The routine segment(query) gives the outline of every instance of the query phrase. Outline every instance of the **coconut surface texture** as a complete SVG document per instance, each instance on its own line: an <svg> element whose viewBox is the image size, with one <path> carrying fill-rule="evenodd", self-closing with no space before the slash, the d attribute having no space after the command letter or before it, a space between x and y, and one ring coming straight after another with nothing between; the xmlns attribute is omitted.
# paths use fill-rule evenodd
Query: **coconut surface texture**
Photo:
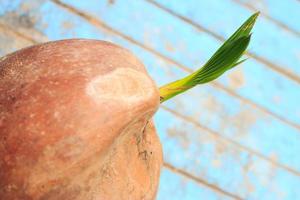
<svg viewBox="0 0 300 200"><path fill-rule="evenodd" d="M74 39L46 43L26 48L4 57L0 61L0 199L7 200L17 199L28 200L38 199L49 200L71 200L78 199L117 200L128 199L132 200L155 199L162 162L162 149L151 118L158 108L159 104L159 91L139 60L127 50L110 43L96 40Z"/></svg>

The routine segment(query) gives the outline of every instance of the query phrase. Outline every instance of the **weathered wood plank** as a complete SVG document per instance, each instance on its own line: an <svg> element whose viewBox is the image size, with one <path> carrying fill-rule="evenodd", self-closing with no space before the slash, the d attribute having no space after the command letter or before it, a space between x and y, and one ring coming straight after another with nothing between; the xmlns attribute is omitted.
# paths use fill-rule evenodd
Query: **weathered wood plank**
<svg viewBox="0 0 300 200"><path fill-rule="evenodd" d="M168 169L164 168L162 171L160 182L159 191L157 196L157 200L165 200L169 199L176 200L193 200L197 199L214 200L226 200L233 199L233 198L223 195L220 194L216 192L215 191L202 186L186 178L174 173Z"/></svg>
<svg viewBox="0 0 300 200"><path fill-rule="evenodd" d="M196 69L208 59L220 44L220 41L203 32L200 32L193 27L183 22L152 5L141 1L135 1L129 5L124 1L116 1L112 6L106 2L100 2L96 0L92 0L87 4L82 1L78 2L65 0L63 1L82 10L92 14L99 19L103 21L108 25L118 30L139 42L149 47L183 65ZM225 79L220 79L219 82L226 86L230 91L234 91L243 97L248 99L278 116L286 119L299 127L300 125L300 108L298 105L298 100L300 96L299 84L292 81L271 70L271 69L253 59L251 59L244 64L243 69L237 70ZM252 41L261 41L257 36L261 26L255 29L255 36ZM217 14L214 18L219 17L219 21L225 18ZM229 28L222 26L227 34ZM265 48L278 48L272 45ZM235 24L243 22L235 20ZM239 19L245 19L244 14ZM213 27L215 22L210 21ZM254 43L251 48L256 48ZM230 30L231 33L236 27ZM183 0L180 4L184 4ZM191 6L188 2L187 5Z"/></svg>
<svg viewBox="0 0 300 200"><path fill-rule="evenodd" d="M261 112L249 105L247 105L236 99L230 98L227 94L220 91L216 91L208 86L196 88L182 95L177 97L177 99L166 103L166 105L174 110L187 116L193 120L199 122L211 130L229 139L242 145L278 162L291 167L299 172L300 166L300 160L298 154L300 151L299 141L300 143L300 136L299 131L287 126L274 118ZM191 99L197 99L197 102L191 103Z"/></svg>
<svg viewBox="0 0 300 200"><path fill-rule="evenodd" d="M250 0L233 0L236 2L240 3L245 6L250 8L251 10L255 9L260 11L268 17L270 17L275 20L279 22L285 26L299 36L300 32L300 25L299 21L300 17L300 2L296 0L286 0L282 1L278 0L277 1L271 0L254 0L256 1Z"/></svg>
<svg viewBox="0 0 300 200"><path fill-rule="evenodd" d="M243 199L270 199L274 200L291 199L297 199L300 195L298 188L300 182L300 178L277 167L268 162L261 159L255 155L241 149L224 140L221 139L200 127L192 124L184 122L180 119L161 109L156 115L155 120L157 125L157 129L163 142L165 160L180 168L192 173L201 178L209 181L209 183L214 184L221 188L225 188L227 191L235 194ZM161 123L163 119L165 123Z"/></svg>
<svg viewBox="0 0 300 200"><path fill-rule="evenodd" d="M131 49L149 66L158 66L156 67L148 67L149 70L154 77L157 77L156 80L161 83L165 81L169 81L169 80L180 76L185 72L178 70L174 70L175 68L170 67L170 64L164 61L159 59L151 54L133 45L127 41L121 39L102 30L96 28L89 25L84 21L77 17L70 14L64 12L58 8L52 5L51 6L47 5L43 5L41 9L43 13L47 13L48 17L40 20L46 22L52 20L56 22L56 24L52 26L50 25L42 31L49 36L51 40L52 39L56 39L66 37L82 37L86 36L96 38L104 38L113 41ZM280 175L275 175L282 178L277 180L272 179L275 183L270 182L270 185L278 185L286 183L290 183L293 185L297 185L297 177L292 178L286 171L276 167L275 168L285 172ZM167 153L165 148L165 157L167 157L171 160L170 156L174 156L169 154L169 152L172 150L175 156L176 154L179 158L182 152L177 146L167 145L167 148L172 148ZM183 157L185 162L186 159L186 163L182 163L178 160L175 160L175 164L178 162L182 165L189 167L193 166L197 169L200 165L194 159L194 163ZM195 148L201 146L198 140L193 140L196 138L192 138L191 141L198 141L192 144L191 153L196 152L190 157L195 158L198 156L201 157L201 154L198 154ZM210 89L212 90L206 89L201 95L203 96L198 96L199 89L195 97L196 98L202 97L203 99L208 98L214 98L212 97L206 97L207 93L205 92L215 91L215 89ZM223 181L213 176L209 181L210 181L217 185L227 185L221 182ZM69 21L70 21L76 26L72 28L64 28L63 23ZM286 190L287 195L293 196L297 195L296 191L292 188ZM166 120L172 121L175 118L172 114L171 117L164 118L158 119L158 121L168 122ZM270 168L264 168L259 175L264 174L268 174ZM257 195L259 198L261 193L268 195L268 193L261 192L258 188L258 191L251 196ZM263 160L259 157L256 159L254 159L258 166L265 166L256 160ZM170 139L163 139L164 148ZM230 186L226 186L225 190L236 190L236 188L230 188ZM174 122L170 122L169 125L170 128L175 126ZM205 153L207 149L204 149L204 155L209 154L209 150ZM38 26L34 27L41 31L42 28ZM183 101L177 103L180 105L186 103ZM204 164L204 168L208 166L210 168L213 166ZM268 186L263 189L265 191L269 191ZM226 161L225 164L231 166L230 162ZM221 169L220 174L225 176ZM278 123L273 120L270 121L276 124ZM201 90L207 87L209 86L203 86ZM222 114L219 118L225 117ZM163 130L162 128L158 127L159 130ZM215 104L215 106L218 107L218 103ZM252 178L255 180L256 175ZM212 117L218 118L218 116L214 116ZM180 119L181 123L185 123ZM288 131L291 129L283 129ZM248 154L244 150L244 154ZM229 95L224 94L225 97ZM253 109L251 106L249 110ZM262 182L262 183L266 184L263 180ZM245 112L247 113L248 107ZM262 178L262 180L266 179L267 178ZM278 180L282 181L277 183ZM54 14L56 16L50 16ZM43 24L42 22L37 24ZM297 139L296 137L291 139ZM269 145L267 143L263 145ZM233 149L230 146L229 149ZM61 16L56 17L60 14ZM228 106L226 104L225 108ZM182 130L181 128L177 130ZM224 157L226 158L226 153ZM266 128L267 126L262 127ZM250 176L252 176L250 172ZM237 180L233 180L234 182ZM191 104L190 102L187 103ZM260 188L259 186L256 187ZM224 97L221 98L224 99ZM231 102L231 100L228 101ZM221 103L222 108L223 107Z"/></svg>

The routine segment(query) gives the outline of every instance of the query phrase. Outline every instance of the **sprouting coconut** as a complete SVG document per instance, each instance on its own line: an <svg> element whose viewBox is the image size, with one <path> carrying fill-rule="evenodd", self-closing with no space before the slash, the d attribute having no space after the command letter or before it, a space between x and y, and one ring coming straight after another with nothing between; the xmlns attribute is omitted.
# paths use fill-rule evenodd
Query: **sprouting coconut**
<svg viewBox="0 0 300 200"><path fill-rule="evenodd" d="M228 70L241 63L240 59L248 46L251 36L250 32L258 15L258 12L251 17L224 43L204 66L187 77L158 88L148 75L142 63L127 50L113 44L104 41L76 39L50 42L29 47L3 57L0 61L0 199L7 200L60 199L64 200L85 199L118 200L122 199L139 200L143 199L150 200L155 198L159 181L160 169L163 163L161 146L151 119L161 103L199 84L206 83L215 79Z"/></svg>

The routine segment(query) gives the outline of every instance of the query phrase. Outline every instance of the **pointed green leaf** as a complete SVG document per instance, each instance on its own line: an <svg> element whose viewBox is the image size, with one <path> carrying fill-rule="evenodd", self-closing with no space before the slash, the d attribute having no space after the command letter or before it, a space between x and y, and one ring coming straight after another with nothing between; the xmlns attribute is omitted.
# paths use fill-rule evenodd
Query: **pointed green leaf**
<svg viewBox="0 0 300 200"><path fill-rule="evenodd" d="M160 89L161 103L197 85L209 82L217 78L230 69L245 61L246 59L239 61L249 44L251 37L251 31L253 27L257 17L259 13L257 12L247 19L237 31L227 40L223 44L213 55L207 62L203 67L186 77L182 79L173 82L161 87Z"/></svg>

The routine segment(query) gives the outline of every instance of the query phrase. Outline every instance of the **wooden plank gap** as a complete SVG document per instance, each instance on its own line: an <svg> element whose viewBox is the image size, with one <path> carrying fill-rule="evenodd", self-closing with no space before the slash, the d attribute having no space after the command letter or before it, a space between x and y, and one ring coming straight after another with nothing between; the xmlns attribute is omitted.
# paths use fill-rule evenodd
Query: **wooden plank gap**
<svg viewBox="0 0 300 200"><path fill-rule="evenodd" d="M259 110L283 122L284 123L289 125L293 127L298 130L300 134L300 125L290 121L283 117L262 106L238 94L231 89L227 88L221 84L215 81L214 81L209 84L213 85L215 88L219 88L219 89L224 91L228 94L229 94L234 97L241 100L243 102L254 107L255 107Z"/></svg>
<svg viewBox="0 0 300 200"><path fill-rule="evenodd" d="M17 35L17 36L22 38L30 42L36 44L34 43L38 43L38 41L36 41L36 40L32 38L27 36L28 35L23 34L20 32L16 30L11 27L4 24L0 21L0 27L4 29L6 29L12 32Z"/></svg>
<svg viewBox="0 0 300 200"><path fill-rule="evenodd" d="M178 174L182 176L192 180L198 184L207 186L208 187L216 192L220 193L224 195L232 198L238 200L242 200L242 198L234 194L224 190L221 188L213 184L209 183L206 181L194 175L189 173L184 170L178 168L164 161L163 166L168 169L174 173Z"/></svg>

